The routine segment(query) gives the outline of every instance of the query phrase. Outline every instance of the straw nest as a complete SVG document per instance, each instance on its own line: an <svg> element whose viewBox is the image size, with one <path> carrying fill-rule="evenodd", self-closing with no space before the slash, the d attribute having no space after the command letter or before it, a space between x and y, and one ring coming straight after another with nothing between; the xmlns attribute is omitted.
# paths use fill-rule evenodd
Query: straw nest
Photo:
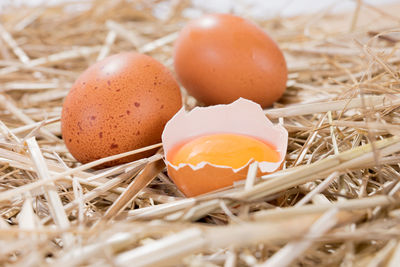
<svg viewBox="0 0 400 267"><path fill-rule="evenodd" d="M152 5L147 2L103 1L98 0L81 11L68 12L71 4L6 11L1 17L0 35L0 265L43 266L125 266L163 265L202 266L310 266L317 265L366 266L397 265L400 260L400 211L399 207L400 171L399 66L400 62L399 39L395 29L400 23L397 5L381 10L358 1L354 12L343 15L331 15L327 9L315 15L286 19L259 20L255 21L276 39L285 53L289 68L288 92L273 109L265 110L267 116L276 123L282 123L289 130L289 147L284 169L270 176L254 179L254 172L249 172L247 179L227 190L195 198L184 198L168 178L158 155L138 161L96 172L92 167L110 159L102 159L84 166L77 163L67 151L60 136L59 121L62 101L77 76L92 63L118 51L134 50L151 55L171 68L172 44L185 20L181 13L190 3L183 1L171 1L169 11L162 21L153 16ZM191 97L185 96L184 101L189 108L197 104Z"/></svg>

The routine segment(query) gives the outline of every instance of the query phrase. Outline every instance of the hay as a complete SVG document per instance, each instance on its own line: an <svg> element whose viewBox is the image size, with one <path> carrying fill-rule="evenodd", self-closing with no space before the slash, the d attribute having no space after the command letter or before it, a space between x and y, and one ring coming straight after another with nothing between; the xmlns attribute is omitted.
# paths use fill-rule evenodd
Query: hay
<svg viewBox="0 0 400 267"><path fill-rule="evenodd" d="M264 28L278 41L286 56L289 69L288 89L274 109L265 110L266 115L275 122L283 123L289 132L288 154L283 170L256 180L253 165L247 179L225 190L194 198L184 198L166 175L160 154L133 162L99 171L90 169L109 160L160 147L160 144L80 165L68 152L60 136L60 115L62 101L77 76L92 63L114 53L133 50L151 55L172 69L172 44L185 21L181 11L191 5L185 1L171 1L169 13L162 20L153 16L153 5L145 2L108 1L96 0L84 10L69 12L72 4L15 10L10 9L1 16L0 39L0 265L41 266L45 265L68 266L88 265L93 266L159 266L168 264L190 266L286 266L340 265L345 266L395 266L400 259L400 212L399 208L400 170L400 85L398 72L400 61L398 28L400 20L397 16L400 6L381 9L357 1L358 5L353 13L330 15L328 10L315 15L284 19L257 20L258 24ZM189 109L197 105L194 99L184 93L184 103Z"/></svg>

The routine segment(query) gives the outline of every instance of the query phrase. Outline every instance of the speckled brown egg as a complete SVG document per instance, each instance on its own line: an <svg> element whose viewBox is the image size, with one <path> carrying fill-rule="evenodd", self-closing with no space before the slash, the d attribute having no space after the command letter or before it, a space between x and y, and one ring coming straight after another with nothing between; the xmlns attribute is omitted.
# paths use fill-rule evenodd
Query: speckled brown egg
<svg viewBox="0 0 400 267"><path fill-rule="evenodd" d="M277 44L258 26L243 18L228 14L208 14L187 24L181 31L174 47L174 64L178 79L188 92L198 100L206 105L225 104L231 103L241 97L252 100L264 107L270 106L282 96L286 88L287 70L285 59Z"/></svg>
<svg viewBox="0 0 400 267"><path fill-rule="evenodd" d="M142 54L130 52L111 56L89 67L76 81L65 99L62 111L61 124L63 138L68 149L75 158L82 163L90 162L105 157L155 144L161 141L161 134L166 123L182 106L180 90L176 81L167 68L151 57ZM149 155L155 151L150 151L117 160L104 165L101 167L110 166L135 160Z"/></svg>

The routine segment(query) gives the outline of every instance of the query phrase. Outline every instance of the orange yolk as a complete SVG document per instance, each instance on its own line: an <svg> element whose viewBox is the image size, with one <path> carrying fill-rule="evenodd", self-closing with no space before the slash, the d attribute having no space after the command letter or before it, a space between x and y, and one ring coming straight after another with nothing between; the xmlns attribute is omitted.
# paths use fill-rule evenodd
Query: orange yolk
<svg viewBox="0 0 400 267"><path fill-rule="evenodd" d="M279 153L271 146L255 138L248 136L236 134L213 134L194 138L186 142L182 145L179 145L170 151L170 155L169 159L172 164L177 166L181 163L196 165L202 162L207 162L215 165L226 166L236 169L242 167L249 162L250 159L260 162L264 161L269 162L278 162L280 157Z"/></svg>

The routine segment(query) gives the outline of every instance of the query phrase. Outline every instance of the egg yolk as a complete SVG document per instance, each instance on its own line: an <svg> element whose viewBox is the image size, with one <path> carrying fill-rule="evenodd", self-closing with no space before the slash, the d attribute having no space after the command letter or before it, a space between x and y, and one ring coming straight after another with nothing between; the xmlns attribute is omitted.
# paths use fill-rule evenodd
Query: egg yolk
<svg viewBox="0 0 400 267"><path fill-rule="evenodd" d="M208 135L197 137L171 150L169 159L172 164L177 166L181 163L196 165L202 162L207 162L216 165L233 167L234 169L242 167L249 162L250 159L260 162L278 162L280 157L278 152L270 145L253 137L236 134L211 134L213 135Z"/></svg>

